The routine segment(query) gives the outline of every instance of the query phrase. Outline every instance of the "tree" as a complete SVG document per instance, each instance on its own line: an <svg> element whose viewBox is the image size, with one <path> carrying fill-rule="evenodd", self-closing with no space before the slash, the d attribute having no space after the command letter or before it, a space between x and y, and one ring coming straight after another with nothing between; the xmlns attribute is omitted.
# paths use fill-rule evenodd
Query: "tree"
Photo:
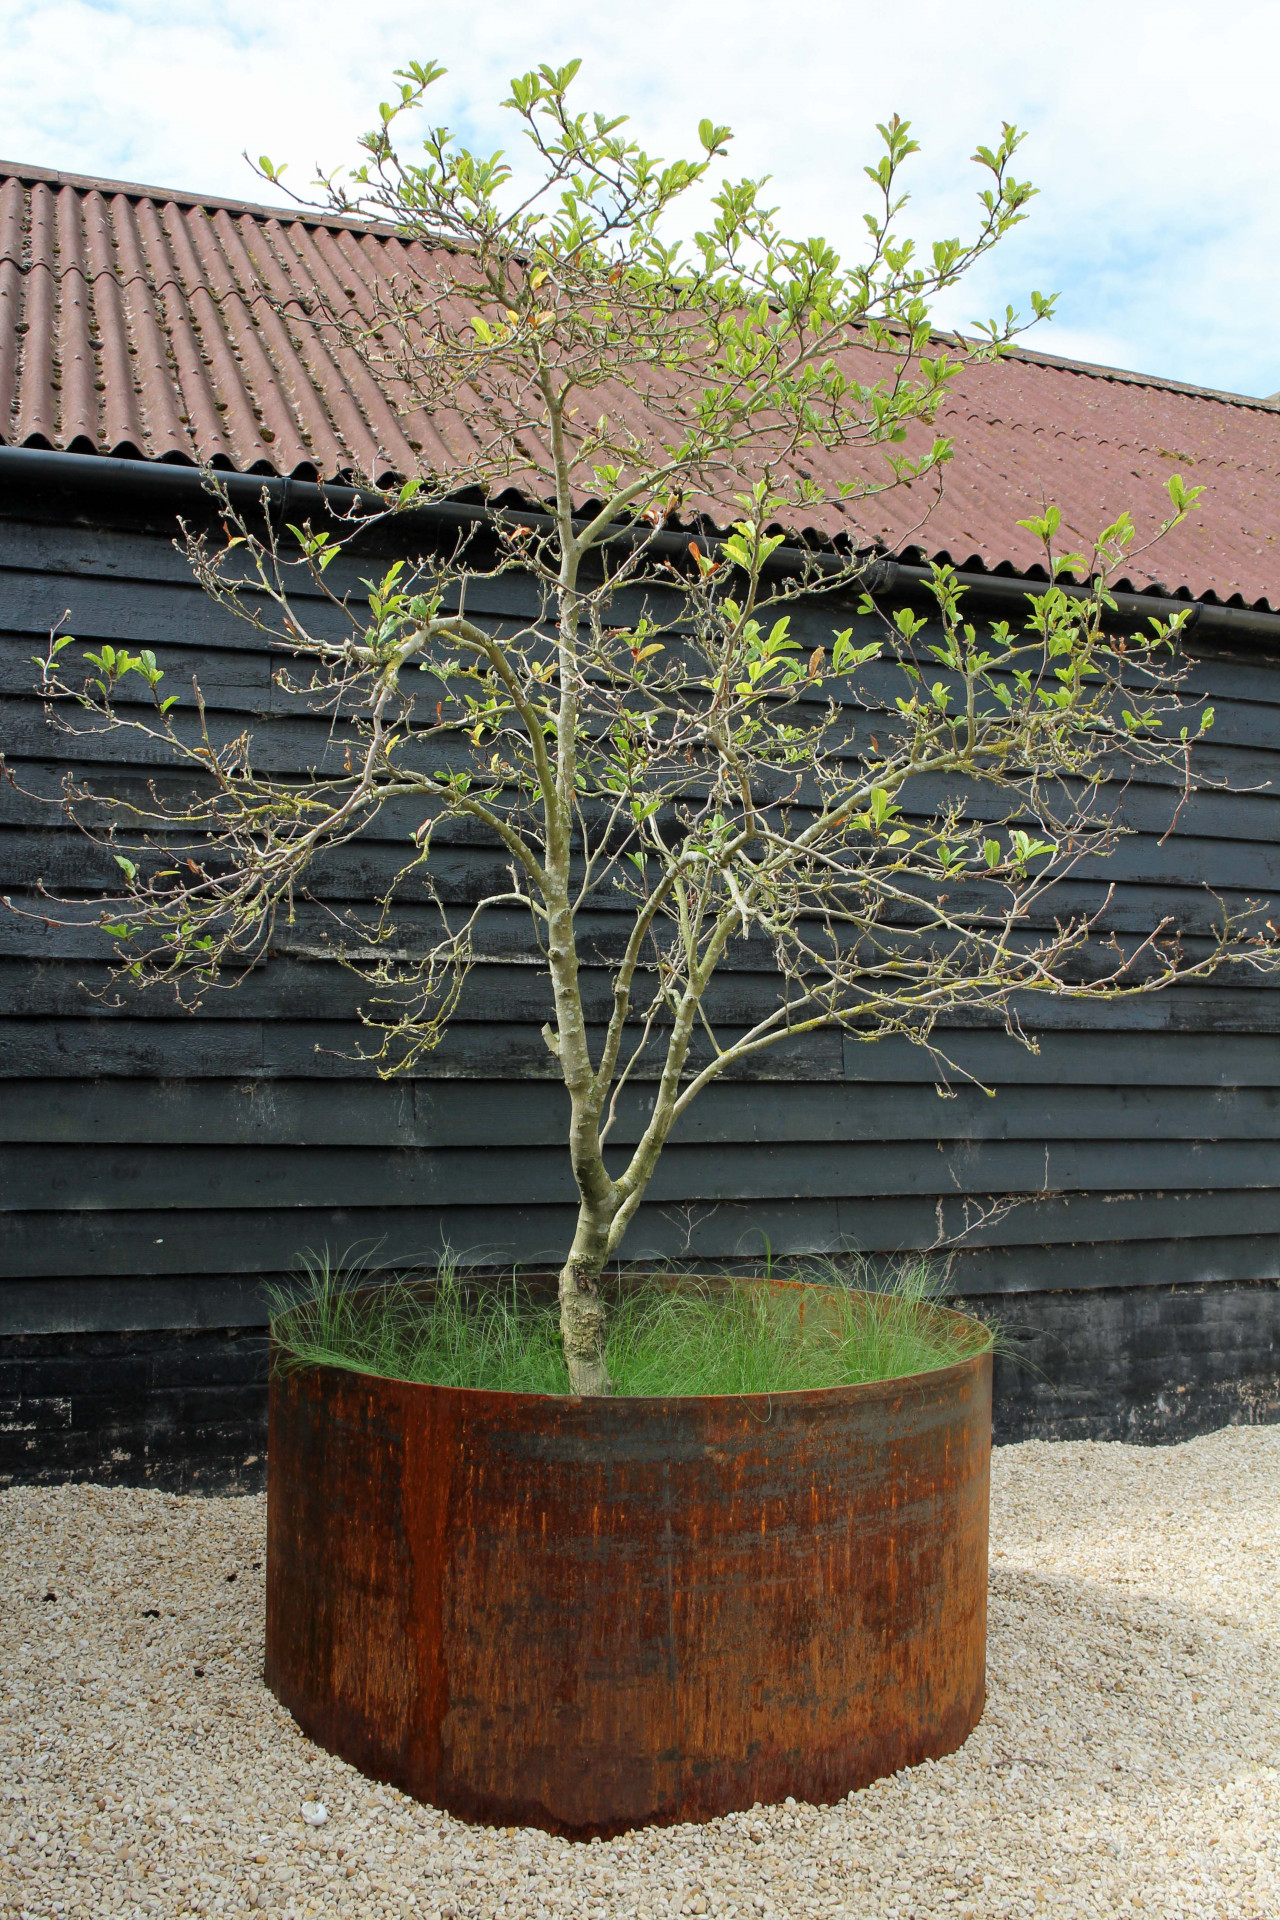
<svg viewBox="0 0 1280 1920"><path fill-rule="evenodd" d="M1012 310L964 339L939 339L929 306L1022 219L1033 190L1012 176L1017 130L974 156L985 177L974 236L937 242L923 259L899 233L901 169L916 146L904 121L883 125L864 259L847 265L824 239L789 239L754 181L723 181L691 241L667 236L731 136L704 120L699 159L657 163L611 118L570 111L575 64L519 77L507 102L531 148L528 174L429 130L419 160L401 154L397 129L442 76L435 65L409 67L354 171L322 181L331 211L390 224L407 243L380 284L284 317L356 353L392 396L432 414L441 442L419 473L364 488L350 508L279 534L222 498L225 540L189 532L190 558L206 590L303 666L275 676L309 710L330 713L340 769L294 780L257 772L249 734L226 747L183 727L152 655L102 649L83 688L64 681L66 635L51 639L44 687L92 710L92 723L159 733L199 783L183 800L117 801L109 839L126 891L103 915L123 980L202 990L268 945L318 854L363 832L384 807L410 812L415 846L372 927L350 926L340 956L373 984L379 1071L403 1071L440 1037L494 908L527 912L549 972L556 1013L543 1032L567 1086L579 1221L560 1276L561 1327L573 1390L608 1392L601 1272L619 1250L673 1125L707 1084L761 1050L818 1026L839 1025L866 1042L895 1032L931 1046L937 1022L965 1010L998 1015L1016 1032L1024 995L1118 996L1205 974L1225 960L1271 962L1252 927L1224 917L1217 939L1189 960L1169 924L1127 943L1106 934L1105 905L1053 916L1052 888L1118 843L1111 775L1143 763L1192 781L1191 751L1213 716L1184 717L1176 621L1117 636L1108 582L1136 536L1123 515L1083 555L1058 551L1056 510L1025 522L1043 541L1046 579L1021 620L978 631L949 567L934 568L931 613L878 610L871 545L857 518L888 487L935 491L950 451L932 422L964 363L1006 352L1021 323ZM505 849L510 881L463 914L439 905L439 936L415 950L397 935L396 900L431 883L432 842L464 822ZM461 496L490 502L489 528L391 566L358 596L331 564L374 527ZM711 980L738 943L767 943L779 976L777 1004L747 1027L717 1032L707 1009ZM593 1030L581 994L585 911L607 895L626 907L625 934L607 953L613 1007ZM650 1120L624 1165L605 1161L619 1091L642 1066L658 1075ZM513 628L468 613L478 581L508 572L535 583L540 615ZM835 597L849 623L806 652L791 629L818 596ZM849 532L823 542L795 532L837 508ZM1173 479L1167 527L1192 508L1195 491ZM145 682L155 707L126 704Z"/></svg>

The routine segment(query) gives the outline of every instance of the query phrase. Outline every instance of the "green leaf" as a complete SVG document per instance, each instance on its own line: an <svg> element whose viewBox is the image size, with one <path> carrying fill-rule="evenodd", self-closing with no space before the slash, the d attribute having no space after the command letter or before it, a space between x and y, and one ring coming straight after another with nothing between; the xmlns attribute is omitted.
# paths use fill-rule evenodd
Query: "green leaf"
<svg viewBox="0 0 1280 1920"><path fill-rule="evenodd" d="M1056 506L1050 505L1043 516L1035 516L1017 521L1018 526L1031 532L1044 543L1049 542L1057 531L1061 522L1061 515Z"/></svg>
<svg viewBox="0 0 1280 1920"><path fill-rule="evenodd" d="M1199 500L1206 489L1202 486L1188 487L1180 474L1174 473L1166 484L1166 489L1175 512L1181 515L1187 513Z"/></svg>
<svg viewBox="0 0 1280 1920"><path fill-rule="evenodd" d="M33 663L44 669L49 665L66 646L73 643L74 636L66 635L53 641L46 655L38 655L30 657Z"/></svg>
<svg viewBox="0 0 1280 1920"><path fill-rule="evenodd" d="M870 660L882 656L882 643L874 642L862 647L855 647L852 640L853 629L847 629L835 635L832 657L832 671L837 674L854 670Z"/></svg>

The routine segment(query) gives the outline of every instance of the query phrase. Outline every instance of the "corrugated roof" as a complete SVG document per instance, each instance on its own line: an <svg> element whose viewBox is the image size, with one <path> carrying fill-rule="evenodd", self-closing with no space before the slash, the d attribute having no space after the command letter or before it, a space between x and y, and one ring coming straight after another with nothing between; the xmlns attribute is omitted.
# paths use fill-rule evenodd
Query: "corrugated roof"
<svg viewBox="0 0 1280 1920"><path fill-rule="evenodd" d="M311 324L284 322L273 303L285 298L359 301L378 280L439 266L423 248L358 222L0 163L0 443L214 466L250 473L383 478L417 470L457 434L456 424L397 409L395 392ZM966 566L1023 571L1040 557L1016 521L1053 500L1073 538L1083 542L1124 506L1148 529L1161 515L1164 482L1174 470L1207 489L1200 512L1129 573L1133 584L1250 605L1280 605L1280 407L1262 401L1021 351L1008 360L966 367L937 423L957 445L942 497L921 526L923 489L902 489L859 507L857 529L832 512L816 530L850 532L900 554L913 549ZM612 399L619 416L638 412L635 397L620 389Z"/></svg>

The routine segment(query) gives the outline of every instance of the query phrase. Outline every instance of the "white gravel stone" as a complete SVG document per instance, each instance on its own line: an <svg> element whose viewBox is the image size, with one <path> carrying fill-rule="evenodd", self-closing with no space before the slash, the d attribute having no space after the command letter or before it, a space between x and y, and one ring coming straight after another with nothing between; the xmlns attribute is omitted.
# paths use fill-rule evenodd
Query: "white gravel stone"
<svg viewBox="0 0 1280 1920"><path fill-rule="evenodd" d="M71 1487L0 1494L0 1913L8 1920L244 1914L482 1920L523 1916L856 1916L856 1920L1014 1920L1014 1916L1142 1916L1144 1920L1273 1920L1280 1915L1280 1429L1231 1429L1172 1449L1034 1443L1000 1450L994 1460L989 1707L961 1753L894 1776L831 1808L786 1803L697 1827L646 1830L606 1844L572 1845L534 1831L473 1829L366 1779L310 1744L261 1685L264 1502ZM329 1818L309 1826L303 1809L320 1803Z"/></svg>

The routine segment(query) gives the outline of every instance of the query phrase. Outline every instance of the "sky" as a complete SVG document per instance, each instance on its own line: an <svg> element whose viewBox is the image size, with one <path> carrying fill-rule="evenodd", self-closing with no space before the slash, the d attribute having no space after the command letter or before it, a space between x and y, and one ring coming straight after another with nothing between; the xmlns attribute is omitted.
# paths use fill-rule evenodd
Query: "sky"
<svg viewBox="0 0 1280 1920"><path fill-rule="evenodd" d="M0 0L0 157L28 164L256 200L272 197L242 159L243 150L290 162L290 183L305 187L318 165L346 164L403 62L434 57L448 67L430 115L487 151L512 139L511 117L499 108L511 75L543 60L583 59L575 91L581 105L625 113L650 152L694 154L700 117L733 126L732 174L768 175L787 229L825 235L850 258L858 251L869 190L860 167L878 155L875 123L899 112L920 139L904 226L922 240L970 230L980 176L968 157L1009 119L1028 131L1018 170L1041 188L1029 218L937 314L953 327L1026 303L1031 288L1060 294L1057 317L1025 339L1039 350L1241 393L1269 395L1280 389L1280 114L1274 109L1280 9L1243 0L1208 8L1172 0L1005 0L1003 7L967 8L939 0L653 0L588 8L543 0L271 0Z"/></svg>

